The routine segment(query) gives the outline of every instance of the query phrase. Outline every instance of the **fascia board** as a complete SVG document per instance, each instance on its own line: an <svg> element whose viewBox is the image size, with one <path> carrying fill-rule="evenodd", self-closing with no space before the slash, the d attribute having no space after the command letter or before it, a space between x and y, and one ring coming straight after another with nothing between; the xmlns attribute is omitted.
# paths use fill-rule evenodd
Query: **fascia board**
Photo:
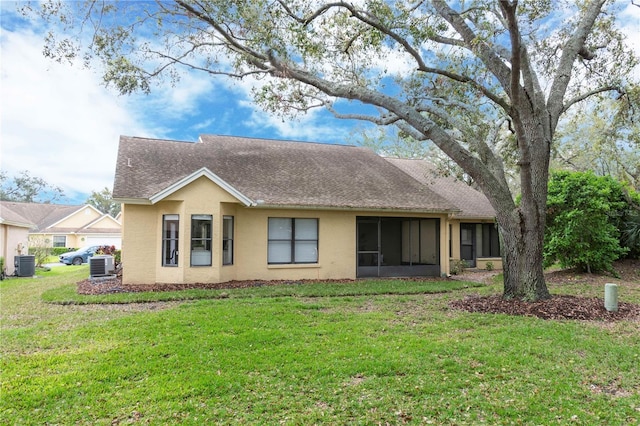
<svg viewBox="0 0 640 426"><path fill-rule="evenodd" d="M5 225L24 228L33 229L36 227L33 223L14 221L8 220L5 220L0 217L0 224Z"/></svg>
<svg viewBox="0 0 640 426"><path fill-rule="evenodd" d="M97 224L106 220L112 221L114 223L118 225L120 225L120 223L111 216L108 214L103 214L102 216L82 227L81 229L89 229L93 227Z"/></svg>
<svg viewBox="0 0 640 426"><path fill-rule="evenodd" d="M89 204L84 204L77 209L72 213L68 215L54 223L47 226L45 229L53 228L54 227L68 219L84 210L85 208L89 208L93 210L100 215L104 214L98 210L93 206Z"/></svg>

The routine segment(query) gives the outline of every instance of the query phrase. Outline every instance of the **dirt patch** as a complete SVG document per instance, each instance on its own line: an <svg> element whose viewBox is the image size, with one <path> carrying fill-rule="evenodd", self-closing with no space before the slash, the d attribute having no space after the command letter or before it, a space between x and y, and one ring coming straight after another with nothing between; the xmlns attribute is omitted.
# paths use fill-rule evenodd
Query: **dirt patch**
<svg viewBox="0 0 640 426"><path fill-rule="evenodd" d="M614 321L626 319L640 319L640 305L622 302L618 304L618 312L610 312L605 309L603 299L572 296L568 295L555 295L550 299L537 302L524 302L517 300L504 300L499 294L490 296L469 296L464 299L451 302L450 306L455 309L461 309L469 312L496 313L525 316L533 316L548 320L585 320Z"/></svg>

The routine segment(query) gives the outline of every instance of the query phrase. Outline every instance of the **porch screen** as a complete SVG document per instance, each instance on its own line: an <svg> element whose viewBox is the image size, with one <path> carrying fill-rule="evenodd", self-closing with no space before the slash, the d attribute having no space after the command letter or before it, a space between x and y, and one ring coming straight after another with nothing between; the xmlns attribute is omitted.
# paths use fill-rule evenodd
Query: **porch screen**
<svg viewBox="0 0 640 426"><path fill-rule="evenodd" d="M296 218L269 218L268 229L268 264L317 263L318 259L318 219Z"/></svg>

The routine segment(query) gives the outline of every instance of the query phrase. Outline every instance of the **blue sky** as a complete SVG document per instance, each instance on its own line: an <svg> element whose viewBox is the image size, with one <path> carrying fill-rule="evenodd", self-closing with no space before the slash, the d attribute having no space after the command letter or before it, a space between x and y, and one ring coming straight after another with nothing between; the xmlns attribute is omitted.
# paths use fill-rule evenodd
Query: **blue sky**
<svg viewBox="0 0 640 426"><path fill-rule="evenodd" d="M328 112L318 110L294 120L283 120L258 109L251 104L249 83L211 77L203 73L187 74L174 88L169 85L154 89L151 95L122 96L102 86L100 76L94 71L77 66L62 65L46 59L42 54L44 27L39 23L24 21L16 12L16 3L0 0L0 142L0 167L12 177L24 169L63 189L67 197L63 202L71 204L83 203L92 191L112 187L119 135L196 141L200 134L216 134L336 143L354 143L354 134L367 125L358 122L334 119ZM629 39L640 55L640 8L632 7L629 0L620 0L628 11L624 16Z"/></svg>

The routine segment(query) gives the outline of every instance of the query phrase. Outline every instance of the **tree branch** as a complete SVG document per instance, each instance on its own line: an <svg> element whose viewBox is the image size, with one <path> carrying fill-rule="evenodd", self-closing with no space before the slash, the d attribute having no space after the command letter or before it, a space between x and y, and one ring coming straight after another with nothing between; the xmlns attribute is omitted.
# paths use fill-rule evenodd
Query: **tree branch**
<svg viewBox="0 0 640 426"><path fill-rule="evenodd" d="M595 89L573 98L567 101L563 106L561 113L566 112L569 108L575 104L580 102L594 95L606 92L612 91L616 91L623 97L626 93L621 87L617 86L603 86Z"/></svg>
<svg viewBox="0 0 640 426"><path fill-rule="evenodd" d="M573 64L580 51L583 49L586 39L594 25L596 19L600 13L602 7L606 0L593 0L587 4L585 11L574 32L564 46L557 70L553 79L547 104L550 115L552 130L556 127L557 123L562 112L566 109L563 103L564 96L570 81Z"/></svg>

